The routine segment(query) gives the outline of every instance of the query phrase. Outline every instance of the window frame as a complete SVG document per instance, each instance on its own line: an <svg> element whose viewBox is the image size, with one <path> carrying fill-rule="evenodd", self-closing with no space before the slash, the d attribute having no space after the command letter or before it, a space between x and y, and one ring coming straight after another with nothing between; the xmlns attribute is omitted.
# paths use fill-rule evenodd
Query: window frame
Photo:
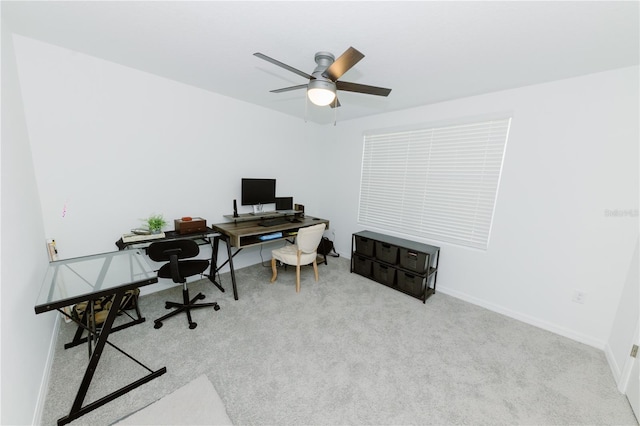
<svg viewBox="0 0 640 426"><path fill-rule="evenodd" d="M488 249L495 210L513 115L509 112L492 115L409 127L373 130L364 132L357 223L362 225L483 250Z"/></svg>

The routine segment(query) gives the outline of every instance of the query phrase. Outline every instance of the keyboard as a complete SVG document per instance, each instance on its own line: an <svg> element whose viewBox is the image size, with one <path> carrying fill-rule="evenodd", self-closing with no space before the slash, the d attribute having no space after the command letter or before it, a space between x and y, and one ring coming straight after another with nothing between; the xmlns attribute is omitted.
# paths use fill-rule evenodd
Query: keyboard
<svg viewBox="0 0 640 426"><path fill-rule="evenodd" d="M130 243L134 242L164 238L166 236L164 232L157 234L152 234L142 235L133 233L123 234L122 239L123 243Z"/></svg>
<svg viewBox="0 0 640 426"><path fill-rule="evenodd" d="M260 221L259 226L269 227L274 226L285 224L290 222L285 218L274 218L272 219L268 219Z"/></svg>

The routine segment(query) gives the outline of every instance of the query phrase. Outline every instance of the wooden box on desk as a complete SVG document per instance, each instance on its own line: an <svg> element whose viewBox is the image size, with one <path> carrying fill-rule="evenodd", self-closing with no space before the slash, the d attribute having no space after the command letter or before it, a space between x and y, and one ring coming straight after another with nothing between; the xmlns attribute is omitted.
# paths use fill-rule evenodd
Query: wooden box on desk
<svg viewBox="0 0 640 426"><path fill-rule="evenodd" d="M174 227L175 231L179 234L187 234L201 232L205 232L207 227L205 219L198 217L191 218L183 218L174 220Z"/></svg>

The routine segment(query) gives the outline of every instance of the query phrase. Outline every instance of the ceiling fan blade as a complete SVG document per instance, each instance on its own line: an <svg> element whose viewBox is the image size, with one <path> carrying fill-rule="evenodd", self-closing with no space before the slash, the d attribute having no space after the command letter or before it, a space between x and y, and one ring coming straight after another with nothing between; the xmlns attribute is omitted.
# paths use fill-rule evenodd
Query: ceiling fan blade
<svg viewBox="0 0 640 426"><path fill-rule="evenodd" d="M306 89L307 88L307 84L302 84L304 85L300 85L283 88L279 89L272 90L269 92L274 93L280 93L295 90L304 88Z"/></svg>
<svg viewBox="0 0 640 426"><path fill-rule="evenodd" d="M338 58L323 72L323 76L330 79L335 82L339 78L351 68L365 56L353 47L350 47Z"/></svg>
<svg viewBox="0 0 640 426"><path fill-rule="evenodd" d="M391 91L391 89L360 84L342 81L336 81L336 88L339 90L354 92L373 95L384 96L388 96Z"/></svg>
<svg viewBox="0 0 640 426"><path fill-rule="evenodd" d="M307 79L314 79L316 78L304 72L294 68L279 61L269 57L261 53L257 52L253 55L274 64L299 75Z"/></svg>
<svg viewBox="0 0 640 426"><path fill-rule="evenodd" d="M331 108L333 108L340 107L341 105L339 101L337 95L336 97L332 103L330 104Z"/></svg>

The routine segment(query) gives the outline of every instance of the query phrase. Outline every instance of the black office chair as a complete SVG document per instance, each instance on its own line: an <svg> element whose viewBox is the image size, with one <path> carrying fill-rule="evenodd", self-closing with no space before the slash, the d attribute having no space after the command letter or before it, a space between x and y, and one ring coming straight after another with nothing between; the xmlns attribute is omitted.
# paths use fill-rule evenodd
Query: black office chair
<svg viewBox="0 0 640 426"><path fill-rule="evenodd" d="M186 279L188 277L203 273L209 266L209 261L197 259L185 260L180 260L194 257L198 255L200 250L196 242L192 240L182 239L177 240L153 242L147 249L147 253L152 260L160 262L163 261L170 261L163 265L158 271L158 278L170 278L176 283L181 283L183 286L183 303L179 303L167 301L165 305L166 309L176 308L174 311L158 319L154 320L154 328L159 329L162 325L162 321L179 313L186 312L189 324L189 328L193 329L197 327L197 323L192 321L190 309L209 307L213 307L216 311L220 309L218 303L205 303L195 304L197 300L204 299L206 296L199 292L193 299L190 299Z"/></svg>

